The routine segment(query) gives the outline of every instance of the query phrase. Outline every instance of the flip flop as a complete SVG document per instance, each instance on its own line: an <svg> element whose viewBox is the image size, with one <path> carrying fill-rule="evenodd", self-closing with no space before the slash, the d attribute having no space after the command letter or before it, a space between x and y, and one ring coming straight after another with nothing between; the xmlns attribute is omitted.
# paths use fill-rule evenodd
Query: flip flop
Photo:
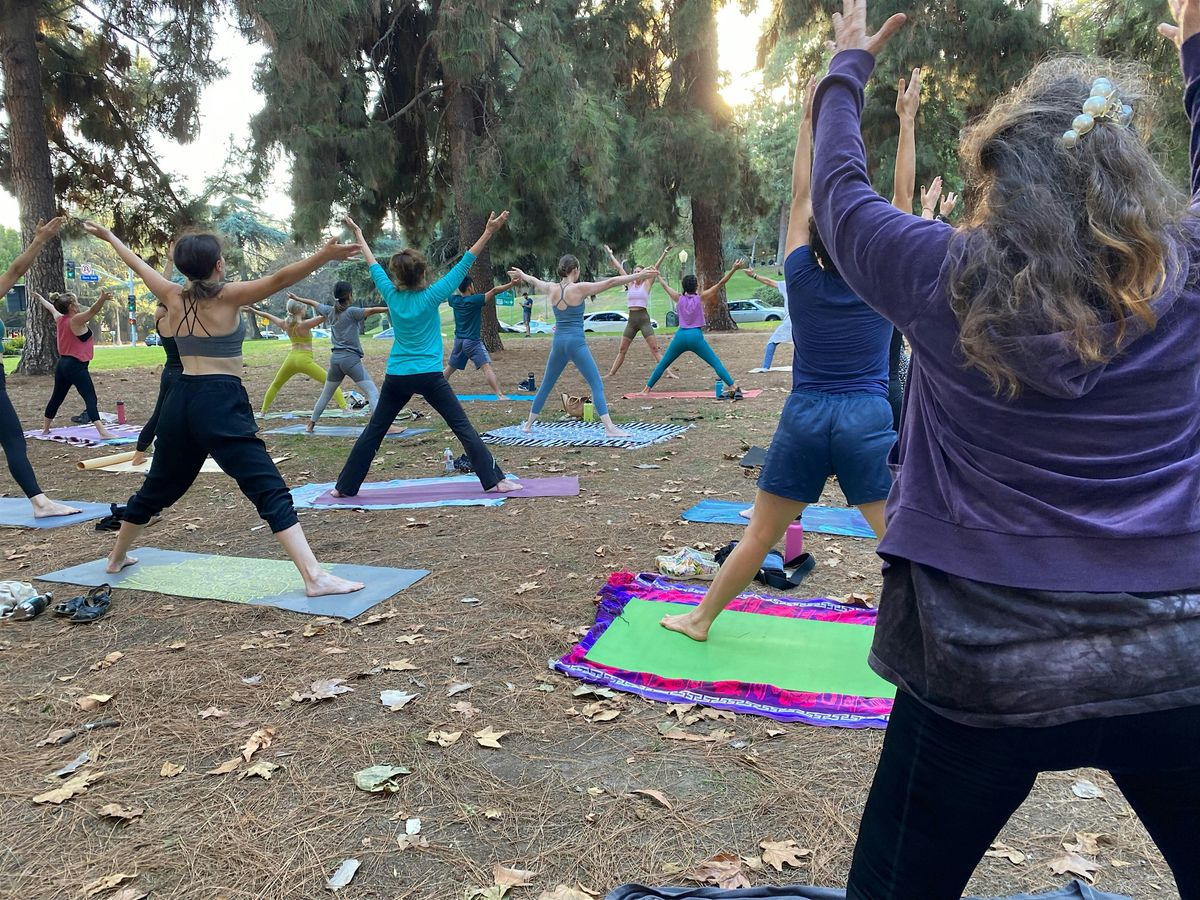
<svg viewBox="0 0 1200 900"><path fill-rule="evenodd" d="M107 583L90 590L68 621L73 624L90 623L102 617L108 612L111 602L111 587Z"/></svg>
<svg viewBox="0 0 1200 900"><path fill-rule="evenodd" d="M52 594L47 593L20 602L4 617L5 621L29 621L39 616L49 606L53 599Z"/></svg>

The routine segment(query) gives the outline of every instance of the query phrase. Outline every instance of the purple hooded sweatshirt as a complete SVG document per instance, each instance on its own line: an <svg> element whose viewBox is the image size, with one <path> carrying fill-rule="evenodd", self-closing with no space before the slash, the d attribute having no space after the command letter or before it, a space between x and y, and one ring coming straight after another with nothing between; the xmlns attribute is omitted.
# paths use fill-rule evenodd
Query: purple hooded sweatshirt
<svg viewBox="0 0 1200 900"><path fill-rule="evenodd" d="M981 372L964 364L947 285L947 257L959 242L953 227L900 212L871 189L859 127L864 86L875 64L866 51L839 52L815 95L813 197L816 224L843 277L861 298L901 329L914 349L901 436L893 456L896 479L888 501L888 530L879 552L981 582L1026 589L1096 592L1163 592L1200 587L1200 291L1196 279L1199 239L1181 249L1193 271L1153 304L1159 323L1132 341L1110 363L1082 364L1061 334L1029 334L1015 363L1024 390L1014 399L998 396ZM1200 105L1200 37L1183 46L1187 110L1193 125L1193 172L1197 170Z"/></svg>

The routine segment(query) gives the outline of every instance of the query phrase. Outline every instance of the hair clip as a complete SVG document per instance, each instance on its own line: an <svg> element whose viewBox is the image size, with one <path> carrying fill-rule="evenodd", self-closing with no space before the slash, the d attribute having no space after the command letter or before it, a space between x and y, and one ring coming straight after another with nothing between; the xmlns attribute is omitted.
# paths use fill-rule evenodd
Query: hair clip
<svg viewBox="0 0 1200 900"><path fill-rule="evenodd" d="M1064 146L1068 149L1074 148L1078 143L1079 139L1091 131L1098 120L1109 120L1117 122L1121 127L1129 127L1134 113L1132 107L1122 102L1116 88L1108 78L1100 77L1093 82L1088 99L1083 104L1081 114L1075 117L1069 130L1064 133L1061 139Z"/></svg>

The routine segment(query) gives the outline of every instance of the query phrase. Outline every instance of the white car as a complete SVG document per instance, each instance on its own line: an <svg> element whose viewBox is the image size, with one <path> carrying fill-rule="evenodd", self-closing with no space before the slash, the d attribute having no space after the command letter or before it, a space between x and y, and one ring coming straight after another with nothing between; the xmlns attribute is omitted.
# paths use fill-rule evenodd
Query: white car
<svg viewBox="0 0 1200 900"><path fill-rule="evenodd" d="M554 328L551 324L538 321L539 320L531 320L530 325L530 334L553 334ZM523 325L518 323L509 324L511 323L500 322L500 329L502 333L520 334L524 334L525 330Z"/></svg>
<svg viewBox="0 0 1200 900"><path fill-rule="evenodd" d="M733 321L738 323L761 322L782 322L784 315L783 307L772 306L757 300L746 300L728 301L728 307Z"/></svg>
<svg viewBox="0 0 1200 900"><path fill-rule="evenodd" d="M629 321L629 315L625 311L609 310L595 312L587 314L583 317L583 328L585 332L606 333L622 333ZM659 323L655 320L651 319L652 328L658 329Z"/></svg>

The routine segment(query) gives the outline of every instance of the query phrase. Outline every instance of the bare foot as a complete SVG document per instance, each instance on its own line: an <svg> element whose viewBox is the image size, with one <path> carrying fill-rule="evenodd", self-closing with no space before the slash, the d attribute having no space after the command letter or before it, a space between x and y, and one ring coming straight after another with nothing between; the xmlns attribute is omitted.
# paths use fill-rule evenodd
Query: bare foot
<svg viewBox="0 0 1200 900"><path fill-rule="evenodd" d="M695 641L700 642L706 641L709 632L710 624L703 622L695 611L689 613L664 616L660 624L666 629L683 634Z"/></svg>
<svg viewBox="0 0 1200 900"><path fill-rule="evenodd" d="M335 488L329 491L330 496L340 498L346 496L341 493Z"/></svg>
<svg viewBox="0 0 1200 900"><path fill-rule="evenodd" d="M307 596L312 597L329 595L353 593L364 588L364 583L346 580L323 571L318 576L306 582L305 589Z"/></svg>
<svg viewBox="0 0 1200 900"><path fill-rule="evenodd" d="M45 518L77 514L81 510L51 500L43 495L40 499L31 499L34 512L34 518Z"/></svg>
<svg viewBox="0 0 1200 900"><path fill-rule="evenodd" d="M310 419L305 426L305 430L307 434L313 434L315 427L316 423Z"/></svg>
<svg viewBox="0 0 1200 900"><path fill-rule="evenodd" d="M611 428L605 427L605 435L608 437L622 438L623 437L629 437L629 433L619 428Z"/></svg>
<svg viewBox="0 0 1200 900"><path fill-rule="evenodd" d="M109 574L116 574L125 568L136 564L138 560L135 558L127 555L118 561L110 557L105 571Z"/></svg>
<svg viewBox="0 0 1200 900"><path fill-rule="evenodd" d="M644 387L641 391L637 392L637 396L648 396L650 393L650 387Z"/></svg>
<svg viewBox="0 0 1200 900"><path fill-rule="evenodd" d="M753 511L753 507L750 507L739 511L738 515L743 518L750 519L752 515Z"/></svg>
<svg viewBox="0 0 1200 900"><path fill-rule="evenodd" d="M528 421L522 425L522 431L525 433L531 433L532 428L534 423Z"/></svg>
<svg viewBox="0 0 1200 900"><path fill-rule="evenodd" d="M506 493L510 493L523 490L523 485L517 482L511 481L506 478L487 490L487 492Z"/></svg>
<svg viewBox="0 0 1200 900"><path fill-rule="evenodd" d="M100 438L107 440L113 439L114 437L102 424L94 423Z"/></svg>
<svg viewBox="0 0 1200 900"><path fill-rule="evenodd" d="M147 453L140 451L135 451L130 463L133 466L142 466L147 460Z"/></svg>

